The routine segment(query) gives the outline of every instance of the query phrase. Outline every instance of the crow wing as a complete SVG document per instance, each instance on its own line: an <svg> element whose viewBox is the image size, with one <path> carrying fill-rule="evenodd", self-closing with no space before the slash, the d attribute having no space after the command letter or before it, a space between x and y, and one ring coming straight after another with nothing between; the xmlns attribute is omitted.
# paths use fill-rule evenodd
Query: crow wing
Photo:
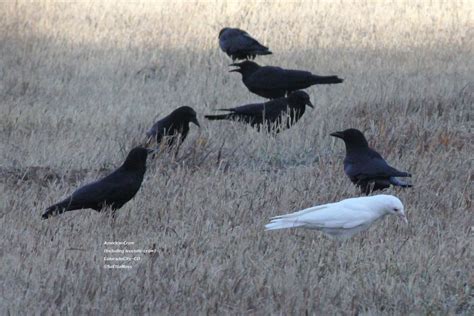
<svg viewBox="0 0 474 316"><path fill-rule="evenodd" d="M247 116L258 117L262 119L265 117L266 120L275 121L282 113L282 112L286 110L287 106L287 100L284 98L280 98L278 99L272 100L265 103L251 104L241 106L230 109L225 109L237 114Z"/></svg>
<svg viewBox="0 0 474 316"><path fill-rule="evenodd" d="M262 45L256 40L250 36L247 32L236 29L232 29L234 30L229 30L220 38L219 42L222 49L224 51L229 55L247 53L252 53L260 51L265 51L269 49Z"/></svg>
<svg viewBox="0 0 474 316"><path fill-rule="evenodd" d="M245 79L247 85L251 86L254 89L274 89L295 90L305 88L311 85L313 80L313 76L309 71L293 70L286 70L279 67L269 66L264 66Z"/></svg>
<svg viewBox="0 0 474 316"><path fill-rule="evenodd" d="M175 123L169 116L158 121L146 132L147 138L154 137L159 145L165 136L169 136L168 145L172 145L175 140L175 134L181 133L181 140L185 139L189 131L189 127L185 124L180 128L180 125Z"/></svg>
<svg viewBox="0 0 474 316"><path fill-rule="evenodd" d="M91 208L95 209L100 208L102 204L113 204L120 207L134 196L140 187L141 181L139 175L131 174L118 170L103 179L91 183L77 189L69 198L65 199L68 203L68 209L73 209L78 207L83 208Z"/></svg>
<svg viewBox="0 0 474 316"><path fill-rule="evenodd" d="M404 172L400 171L392 167L384 160L380 154L373 150L369 149L366 155L362 156L358 155L353 158L347 159L347 163L345 167L345 171L347 175L351 178L356 178L359 180L375 178L403 177L407 177L411 174Z"/></svg>
<svg viewBox="0 0 474 316"><path fill-rule="evenodd" d="M146 133L147 137L162 137L163 131L168 130L170 127L172 122L171 121L168 116L156 122Z"/></svg>

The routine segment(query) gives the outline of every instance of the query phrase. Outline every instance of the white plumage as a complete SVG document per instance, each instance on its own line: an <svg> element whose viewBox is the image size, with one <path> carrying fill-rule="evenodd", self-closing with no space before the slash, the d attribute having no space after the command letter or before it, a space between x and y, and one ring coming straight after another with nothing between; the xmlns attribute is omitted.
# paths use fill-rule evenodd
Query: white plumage
<svg viewBox="0 0 474 316"><path fill-rule="evenodd" d="M347 238L351 237L355 234L368 228L372 223L388 214L400 216L408 224L404 211L403 203L397 197L389 195L374 195L376 196L361 197L346 199L339 202L316 206L289 214L277 216L272 218L270 223L265 226L267 230L271 230L298 227L319 230L333 237L340 238Z"/></svg>

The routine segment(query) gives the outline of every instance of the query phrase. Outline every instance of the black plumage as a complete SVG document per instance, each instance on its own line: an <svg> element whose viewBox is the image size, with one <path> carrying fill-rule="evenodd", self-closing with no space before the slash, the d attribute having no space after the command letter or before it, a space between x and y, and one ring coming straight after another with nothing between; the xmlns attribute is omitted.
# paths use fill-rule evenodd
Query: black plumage
<svg viewBox="0 0 474 316"><path fill-rule="evenodd" d="M344 141L346 149L346 156L344 160L344 171L351 181L359 187L363 193L368 194L372 191L381 190L387 188L391 185L402 187L411 187L412 185L403 182L395 177L412 177L409 173L400 171L390 166L379 153L369 147L368 143L363 133L356 129L349 129L332 133L329 135L340 138Z"/></svg>
<svg viewBox="0 0 474 316"><path fill-rule="evenodd" d="M341 79L336 76L319 76L307 71L297 70L290 70L272 66L261 66L254 62L250 61L244 61L239 63L235 63L230 66L239 67L229 72L238 72L242 74L242 80L245 86L253 93L266 98L273 99L283 97L293 91L304 89L317 84L335 84L342 83L344 79Z"/></svg>
<svg viewBox="0 0 474 316"><path fill-rule="evenodd" d="M246 32L237 28L226 28L228 27L222 29L219 33L219 44L221 49L234 61L237 59L243 60L246 59L254 59L258 55L268 55L273 53L267 47L260 44L257 40L253 38Z"/></svg>
<svg viewBox="0 0 474 316"><path fill-rule="evenodd" d="M286 118L285 124L288 129L299 120L305 112L306 106L307 105L313 108L309 95L303 91L294 91L287 97L279 98L263 103L250 104L228 109L219 109L222 111L227 111L231 113L216 115L206 115L205 117L210 120L228 120L241 121L251 125L252 127L256 127L260 131L264 123L268 131L280 132L284 118Z"/></svg>
<svg viewBox="0 0 474 316"><path fill-rule="evenodd" d="M172 113L155 123L150 130L146 133L148 140L147 144L149 144L152 139L156 140L158 146L162 144L163 140L166 146L169 147L173 146L178 141L178 148L188 135L190 129L189 127L189 123L193 123L199 127L201 127L197 119L197 113L190 107L184 106L176 109Z"/></svg>
<svg viewBox="0 0 474 316"><path fill-rule="evenodd" d="M123 164L113 172L107 176L99 180L83 186L76 190L68 197L62 201L47 208L46 212L42 216L43 219L69 211L88 208L100 211L105 207L109 207L113 210L117 210L134 197L138 191L142 183L146 169L146 161L149 150L141 147L136 147L130 151Z"/></svg>

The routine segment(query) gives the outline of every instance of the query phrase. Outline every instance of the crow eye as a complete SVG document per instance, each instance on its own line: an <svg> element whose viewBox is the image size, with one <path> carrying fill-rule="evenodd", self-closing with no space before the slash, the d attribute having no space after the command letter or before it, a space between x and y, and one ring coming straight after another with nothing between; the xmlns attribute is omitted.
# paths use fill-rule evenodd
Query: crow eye
<svg viewBox="0 0 474 316"><path fill-rule="evenodd" d="M398 209L396 208L393 209L394 212L398 212Z"/></svg>

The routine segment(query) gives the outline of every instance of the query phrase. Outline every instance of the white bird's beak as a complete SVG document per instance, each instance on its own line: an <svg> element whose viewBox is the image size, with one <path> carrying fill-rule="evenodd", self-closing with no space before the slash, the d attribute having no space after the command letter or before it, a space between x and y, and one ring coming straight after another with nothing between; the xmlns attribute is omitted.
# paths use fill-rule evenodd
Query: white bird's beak
<svg viewBox="0 0 474 316"><path fill-rule="evenodd" d="M401 219L407 224L408 224L408 222L407 218L405 214L400 214Z"/></svg>

